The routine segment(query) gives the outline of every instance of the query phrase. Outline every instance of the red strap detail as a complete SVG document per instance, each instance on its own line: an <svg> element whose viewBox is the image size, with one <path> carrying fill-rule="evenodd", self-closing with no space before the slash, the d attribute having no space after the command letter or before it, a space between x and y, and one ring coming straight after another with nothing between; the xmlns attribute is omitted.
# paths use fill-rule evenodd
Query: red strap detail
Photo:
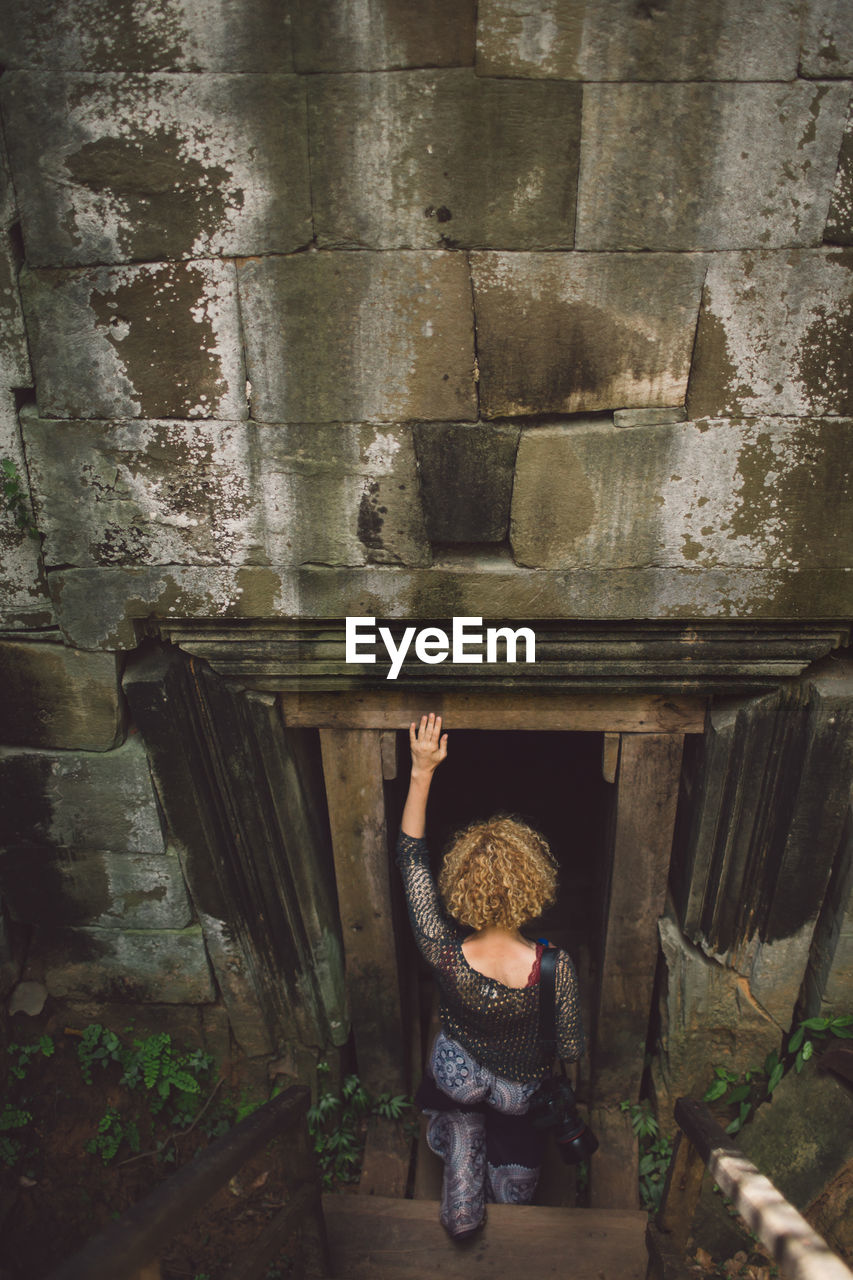
<svg viewBox="0 0 853 1280"><path fill-rule="evenodd" d="M536 943L536 955L534 963L526 984L528 986L536 985L540 981L541 959L545 948L542 943Z"/></svg>

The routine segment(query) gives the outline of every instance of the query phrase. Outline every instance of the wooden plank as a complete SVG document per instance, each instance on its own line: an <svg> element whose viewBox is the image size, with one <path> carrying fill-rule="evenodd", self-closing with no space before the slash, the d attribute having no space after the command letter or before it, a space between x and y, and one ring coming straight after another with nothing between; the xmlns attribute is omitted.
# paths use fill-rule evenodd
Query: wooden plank
<svg viewBox="0 0 853 1280"><path fill-rule="evenodd" d="M683 744L683 735L623 735L621 746L612 839L612 866L593 1066L593 1094L600 1105L639 1097L658 950L658 921L664 909Z"/></svg>
<svg viewBox="0 0 853 1280"><path fill-rule="evenodd" d="M471 1276L500 1280L527 1275L577 1280L643 1280L646 1264L644 1241L646 1213L554 1208L518 1205L488 1205L485 1230L463 1246L450 1240L438 1221L438 1202L430 1201L340 1196L323 1197L334 1274L352 1280L411 1280L439 1275L445 1280L470 1280Z"/></svg>
<svg viewBox="0 0 853 1280"><path fill-rule="evenodd" d="M707 1165L709 1174L745 1220L748 1226L769 1250L781 1273L790 1280L853 1280L853 1274L800 1214L744 1154L719 1125L707 1106L692 1099L682 1098L676 1102L675 1119Z"/></svg>
<svg viewBox="0 0 853 1280"><path fill-rule="evenodd" d="M383 777L384 781L393 781L397 776L397 744L396 731L389 730L381 732L380 743Z"/></svg>
<svg viewBox="0 0 853 1280"><path fill-rule="evenodd" d="M368 1092L405 1092L403 1055L404 1037L390 889L390 860L386 828L379 730L321 729L320 737L344 948L348 1000L355 1039L359 1075Z"/></svg>
<svg viewBox="0 0 853 1280"><path fill-rule="evenodd" d="M590 1126L601 1144L590 1160L590 1205L596 1209L637 1209L639 1204L638 1165L638 1143L627 1114L615 1106L591 1107Z"/></svg>
<svg viewBox="0 0 853 1280"><path fill-rule="evenodd" d="M437 691L427 694L401 690L364 691L326 694L286 693L279 695L282 712L287 726L393 730L404 729L426 709L442 715L448 728L572 731L626 733L700 733L704 730L705 698L641 694L612 694L608 692L568 693L537 693L505 691L458 693Z"/></svg>
<svg viewBox="0 0 853 1280"><path fill-rule="evenodd" d="M615 783L617 777L620 748L620 734L607 732L603 735L602 758L602 774L605 781L610 784Z"/></svg>
<svg viewBox="0 0 853 1280"><path fill-rule="evenodd" d="M412 1153L412 1140L404 1135L401 1124L374 1115L369 1121L358 1191L362 1195L382 1195L402 1198L406 1192Z"/></svg>
<svg viewBox="0 0 853 1280"><path fill-rule="evenodd" d="M656 1220L656 1227L668 1236L674 1249L684 1257L687 1241L700 1195L705 1169L704 1161L699 1153L682 1131L676 1133L673 1152Z"/></svg>

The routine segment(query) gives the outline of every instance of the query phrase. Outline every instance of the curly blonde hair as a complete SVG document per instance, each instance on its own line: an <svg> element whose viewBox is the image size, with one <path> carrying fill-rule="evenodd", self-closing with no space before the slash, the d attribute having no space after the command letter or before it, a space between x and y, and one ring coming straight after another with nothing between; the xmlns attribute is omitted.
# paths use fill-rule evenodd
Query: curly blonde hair
<svg viewBox="0 0 853 1280"><path fill-rule="evenodd" d="M488 821L476 822L454 836L446 852L438 880L441 895L447 911L462 924L477 930L491 925L513 930L538 917L556 898L557 864L546 840L524 822L499 814Z"/></svg>

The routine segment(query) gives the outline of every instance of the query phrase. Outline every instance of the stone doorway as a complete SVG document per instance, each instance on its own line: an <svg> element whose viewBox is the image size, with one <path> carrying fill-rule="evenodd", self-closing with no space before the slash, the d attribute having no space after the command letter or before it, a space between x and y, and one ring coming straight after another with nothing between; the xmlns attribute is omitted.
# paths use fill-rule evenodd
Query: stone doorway
<svg viewBox="0 0 853 1280"><path fill-rule="evenodd" d="M593 1200L598 1206L636 1203L635 1142L618 1107L621 1099L637 1097L642 1076L658 949L657 920L663 915L685 730L701 731L700 707L668 703L664 716L650 716L648 701L631 696L594 699L572 696L513 695L503 700L498 692L487 700L472 694L435 700L462 745L462 758L475 747L470 732L487 730L491 752L500 738L515 745L531 733L529 726L547 722L534 736L563 742L547 751L543 742L536 749L569 769L573 751L589 771L594 754L606 796L598 815L602 854L596 875L599 926L590 933L596 980L588 996L590 1088L601 1143ZM380 693L316 698L281 697L285 723L318 725L336 870L351 1017L360 1073L376 1088L404 1086L413 1041L412 1022L419 1001L399 957L403 939L394 929L395 913L389 850L395 832L405 777L398 778L398 762L406 757L396 735L410 715ZM434 816L438 824L455 825L456 800L439 800ZM480 797L488 809L494 807L488 786ZM446 789L456 786L448 770ZM679 724L660 723L676 715Z"/></svg>

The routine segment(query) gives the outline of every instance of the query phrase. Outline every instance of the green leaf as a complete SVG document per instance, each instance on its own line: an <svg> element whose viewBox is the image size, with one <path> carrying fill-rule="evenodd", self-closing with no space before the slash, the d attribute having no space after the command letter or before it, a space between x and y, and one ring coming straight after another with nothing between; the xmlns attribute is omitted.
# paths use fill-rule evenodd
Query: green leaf
<svg viewBox="0 0 853 1280"><path fill-rule="evenodd" d="M731 1104L740 1103L750 1095L750 1086L747 1084L743 1084L732 1090L726 1097L726 1102Z"/></svg>
<svg viewBox="0 0 853 1280"><path fill-rule="evenodd" d="M768 1081L767 1090L768 1094L772 1094L784 1075L784 1063L777 1063L771 1073Z"/></svg>
<svg viewBox="0 0 853 1280"><path fill-rule="evenodd" d="M791 1037L788 1043L788 1052L793 1053L797 1052L802 1044L804 1038L805 1032L804 1026L801 1024Z"/></svg>
<svg viewBox="0 0 853 1280"><path fill-rule="evenodd" d="M807 1040L804 1044L802 1050L802 1055L803 1061L808 1061L813 1056L814 1046L813 1041Z"/></svg>
<svg viewBox="0 0 853 1280"><path fill-rule="evenodd" d="M193 1094L198 1094L200 1091L200 1086L197 1080L187 1072L183 1071L175 1071L170 1074L169 1079L176 1088L186 1093Z"/></svg>
<svg viewBox="0 0 853 1280"><path fill-rule="evenodd" d="M720 1098L727 1092L728 1086L728 1082L724 1079L718 1078L703 1096L703 1101L714 1101Z"/></svg>
<svg viewBox="0 0 853 1280"><path fill-rule="evenodd" d="M831 1020L828 1018L817 1017L808 1019L802 1022L801 1026L810 1030L823 1031L827 1029L830 1025Z"/></svg>

